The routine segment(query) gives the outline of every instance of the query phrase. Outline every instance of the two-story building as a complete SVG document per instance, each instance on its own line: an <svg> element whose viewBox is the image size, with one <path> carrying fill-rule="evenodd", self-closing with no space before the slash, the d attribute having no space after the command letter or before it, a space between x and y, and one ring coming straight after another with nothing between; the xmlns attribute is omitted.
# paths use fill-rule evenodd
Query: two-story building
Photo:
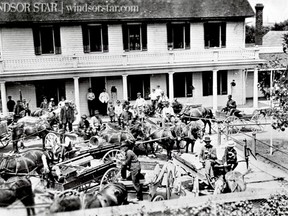
<svg viewBox="0 0 288 216"><path fill-rule="evenodd" d="M246 104L246 90L245 86L247 69L254 69L254 104L257 105L257 81L258 72L257 65L262 62L258 55L258 50L253 48L245 49L245 18L255 15L247 0L117 0L84 1L68 0L51 2L47 0L35 1L18 0L0 4L0 49L1 53L0 72L0 79L2 106L3 112L6 112L7 95L11 95L15 99L19 99L19 89L23 96L29 101L32 110L39 106L44 95L48 98L54 97L57 103L62 95L75 102L81 114L88 113L86 96L88 88L92 87L97 97L104 87L111 96L111 100L135 100L137 92L141 92L147 100L151 89L158 85L166 92L170 99L176 98L183 103L201 104L212 107L215 111L218 106L225 106L228 94L232 94L238 104ZM230 86L234 79L237 86Z"/></svg>

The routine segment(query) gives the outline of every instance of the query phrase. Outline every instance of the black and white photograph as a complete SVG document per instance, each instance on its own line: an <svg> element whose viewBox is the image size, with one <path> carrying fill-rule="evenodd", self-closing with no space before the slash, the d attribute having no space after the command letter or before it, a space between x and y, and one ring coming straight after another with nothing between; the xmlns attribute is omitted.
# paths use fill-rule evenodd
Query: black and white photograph
<svg viewBox="0 0 288 216"><path fill-rule="evenodd" d="M0 0L0 216L11 216L178 216L286 216L288 212L288 0L282 0Z"/></svg>

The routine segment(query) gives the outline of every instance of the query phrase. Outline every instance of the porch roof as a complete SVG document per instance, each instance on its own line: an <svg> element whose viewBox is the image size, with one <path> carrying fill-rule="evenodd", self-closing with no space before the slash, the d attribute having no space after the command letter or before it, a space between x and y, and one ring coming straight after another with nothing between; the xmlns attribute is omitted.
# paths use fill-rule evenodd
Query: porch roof
<svg viewBox="0 0 288 216"><path fill-rule="evenodd" d="M11 7L11 2L20 5L18 9L14 12L5 10L3 3L0 3L0 24L23 23L29 23L38 22L42 23L53 22L93 22L113 21L115 22L141 20L147 21L168 20L194 20L209 19L242 18L254 16L254 12L247 0L162 0L78 0L63 0L59 1L43 0L12 0L6 1ZM124 11L113 12L112 9L116 10L117 9L113 6L124 7L136 6L137 10L134 7L134 12ZM78 7L78 11L68 11L68 8L73 8L74 5ZM22 10L21 4L26 3L26 12ZM91 11L84 11L80 12L80 5L84 10L90 7ZM52 11L51 3L57 4ZM103 12L95 11L92 10L99 10L99 6ZM42 5L39 3L46 3L49 5Z"/></svg>

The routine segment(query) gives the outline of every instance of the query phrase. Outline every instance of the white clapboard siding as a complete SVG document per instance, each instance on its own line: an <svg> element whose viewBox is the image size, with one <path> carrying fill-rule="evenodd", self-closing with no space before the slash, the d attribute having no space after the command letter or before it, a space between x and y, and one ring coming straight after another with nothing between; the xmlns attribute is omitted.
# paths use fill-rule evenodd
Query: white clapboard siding
<svg viewBox="0 0 288 216"><path fill-rule="evenodd" d="M190 42L191 50L197 50L204 49L204 27L203 23L191 23L190 30L191 34L190 35L191 39Z"/></svg>
<svg viewBox="0 0 288 216"><path fill-rule="evenodd" d="M226 47L229 48L236 48L238 47L245 48L244 28L244 23L240 21L238 22L227 22L226 33Z"/></svg>
<svg viewBox="0 0 288 216"><path fill-rule="evenodd" d="M65 55L71 55L75 54L76 55L83 54L83 44L82 31L81 26L61 26L60 31L61 40L61 44L62 54Z"/></svg>
<svg viewBox="0 0 288 216"><path fill-rule="evenodd" d="M163 52L167 51L167 34L166 23L161 23L163 24L148 24L147 27L147 44L148 52Z"/></svg>
<svg viewBox="0 0 288 216"><path fill-rule="evenodd" d="M32 29L30 28L3 28L2 31L2 42L3 58L6 59L10 59L29 58L34 58L35 56L34 49L33 36Z"/></svg>
<svg viewBox="0 0 288 216"><path fill-rule="evenodd" d="M110 54L117 53L123 53L123 41L122 30L122 26L120 25L108 25L108 36L109 48L109 52Z"/></svg>

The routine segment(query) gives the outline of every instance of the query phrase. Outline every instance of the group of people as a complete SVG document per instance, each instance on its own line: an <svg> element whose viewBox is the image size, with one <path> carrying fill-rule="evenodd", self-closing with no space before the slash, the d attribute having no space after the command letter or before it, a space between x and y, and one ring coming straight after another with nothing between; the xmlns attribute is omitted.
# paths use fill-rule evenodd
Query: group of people
<svg viewBox="0 0 288 216"><path fill-rule="evenodd" d="M97 100L95 95L93 92L92 88L89 88L88 91L87 96L88 108L90 117L92 117L94 114L95 110L98 110L101 115L107 115L107 109L108 103L110 99L110 97L108 93L107 94L106 89L103 89L103 90L100 94L98 98L99 102L100 100L100 105L97 109L96 104L96 100Z"/></svg>
<svg viewBox="0 0 288 216"><path fill-rule="evenodd" d="M31 111L29 107L29 103L27 102L25 98L24 98L21 100L17 100L17 102L15 102L12 98L12 96L8 96L7 106L8 112L13 113L14 113L13 118L14 116L14 121L16 121L20 119L22 117L27 115L29 116L31 115Z"/></svg>
<svg viewBox="0 0 288 216"><path fill-rule="evenodd" d="M205 142L205 144L202 148L199 156L200 160L205 168L205 172L210 178L212 182L215 182L214 167L216 165L224 165L224 167L227 171L232 170L236 168L238 164L237 159L237 152L235 148L234 148L236 144L233 140L229 140L226 144L226 146L222 160L218 160L217 158L217 154L216 149L211 143L211 141L210 137L205 137L203 141Z"/></svg>

